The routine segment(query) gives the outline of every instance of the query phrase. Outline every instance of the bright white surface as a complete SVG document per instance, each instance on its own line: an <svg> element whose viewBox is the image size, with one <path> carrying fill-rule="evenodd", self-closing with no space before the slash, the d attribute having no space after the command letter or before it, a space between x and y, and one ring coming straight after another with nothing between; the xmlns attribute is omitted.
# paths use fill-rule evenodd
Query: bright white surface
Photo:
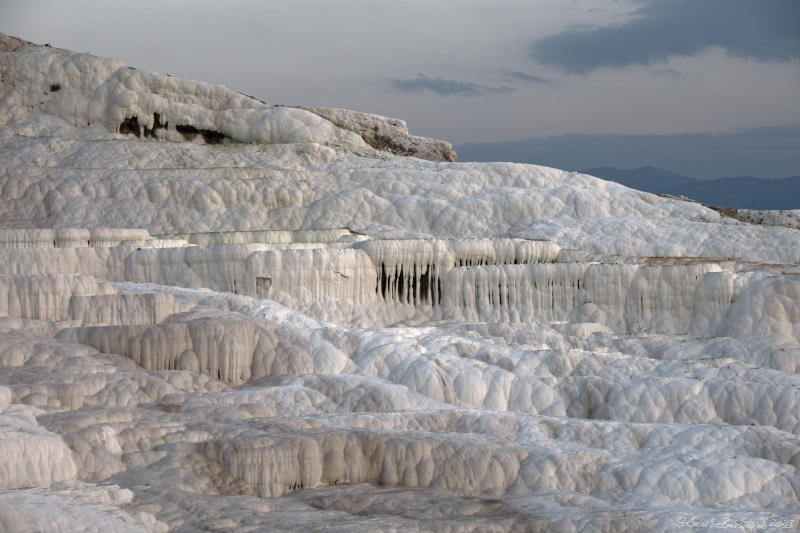
<svg viewBox="0 0 800 533"><path fill-rule="evenodd" d="M136 531L393 530L510 531L532 527L556 531L681 531L680 519L800 520L800 231L735 222L699 205L642 193L585 175L529 165L436 163L376 153L313 114L268 106L218 87L129 70L115 62L36 46L0 56L4 126L0 132L0 330L0 527L12 531ZM249 142L209 146L170 135L142 138L115 133L122 118L158 113ZM258 113L260 129L247 122Z"/></svg>

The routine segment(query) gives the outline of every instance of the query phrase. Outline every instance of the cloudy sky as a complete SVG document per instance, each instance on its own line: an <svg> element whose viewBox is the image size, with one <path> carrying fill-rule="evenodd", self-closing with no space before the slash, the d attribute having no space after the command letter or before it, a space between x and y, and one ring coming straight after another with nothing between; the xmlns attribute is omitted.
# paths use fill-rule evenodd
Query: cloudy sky
<svg viewBox="0 0 800 533"><path fill-rule="evenodd" d="M268 1L218 0L110 2L106 0L26 1L0 0L0 31L59 47L122 59L131 66L227 85L274 103L346 107L405 119L414 133L447 139L455 144L552 136L570 133L667 134L689 132L722 132L772 126L800 126L800 0L274 0Z"/></svg>

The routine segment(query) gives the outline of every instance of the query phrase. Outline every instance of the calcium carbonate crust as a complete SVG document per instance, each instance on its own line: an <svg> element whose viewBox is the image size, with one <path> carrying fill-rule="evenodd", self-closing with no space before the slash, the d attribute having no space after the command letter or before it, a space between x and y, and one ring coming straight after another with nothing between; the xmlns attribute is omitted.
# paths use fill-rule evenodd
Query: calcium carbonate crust
<svg viewBox="0 0 800 533"><path fill-rule="evenodd" d="M16 532L317 531L713 531L733 527L789 530L800 526L800 241L791 213L746 213L749 224L695 203L638 192L590 176L532 165L456 163L449 143L410 136L404 122L347 110L277 107L218 86L128 68L120 62L33 44L0 33L0 530Z"/></svg>

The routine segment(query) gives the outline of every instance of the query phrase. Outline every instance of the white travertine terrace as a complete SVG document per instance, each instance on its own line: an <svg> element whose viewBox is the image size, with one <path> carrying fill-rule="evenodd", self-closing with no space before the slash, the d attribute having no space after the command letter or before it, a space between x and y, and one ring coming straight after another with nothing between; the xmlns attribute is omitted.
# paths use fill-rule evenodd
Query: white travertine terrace
<svg viewBox="0 0 800 533"><path fill-rule="evenodd" d="M409 136L404 122L349 110L277 107L221 87L129 68L118 61L36 45L0 34L0 531L492 531L687 531L687 519L713 531L736 521L786 530L800 526L800 231L793 229L796 213L740 213L740 221L698 204L639 192L589 176L531 165L454 163L447 143Z"/></svg>

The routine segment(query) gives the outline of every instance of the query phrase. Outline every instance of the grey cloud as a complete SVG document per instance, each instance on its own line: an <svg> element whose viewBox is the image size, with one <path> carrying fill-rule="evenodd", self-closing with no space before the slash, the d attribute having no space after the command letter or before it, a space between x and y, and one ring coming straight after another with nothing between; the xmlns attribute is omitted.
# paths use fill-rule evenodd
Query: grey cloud
<svg viewBox="0 0 800 533"><path fill-rule="evenodd" d="M475 83L448 79L444 79L439 77L432 78L421 73L416 78L408 79L400 79L390 80L394 89L404 92L429 92L443 96L475 96L483 94L505 94L515 91L514 88L503 86L496 87L486 86Z"/></svg>
<svg viewBox="0 0 800 533"><path fill-rule="evenodd" d="M516 91L516 88L506 86L492 87L488 87L482 86L482 90L492 94L506 94L511 93Z"/></svg>
<svg viewBox="0 0 800 533"><path fill-rule="evenodd" d="M759 60L787 60L800 57L800 0L643 0L632 21L621 25L595 28L572 28L562 33L536 41L531 48L531 56L540 62L560 66L569 72L583 74L600 67L621 67L638 64L648 64L666 59L670 55L694 55L710 46L721 46L731 55Z"/></svg>
<svg viewBox="0 0 800 533"><path fill-rule="evenodd" d="M655 75L659 75L670 76L676 78L682 77L684 74L674 69L668 68L661 68L659 69L655 69L651 72Z"/></svg>
<svg viewBox="0 0 800 533"><path fill-rule="evenodd" d="M510 71L505 74L513 79L526 82L530 82L544 84L549 84L552 80L542 77L518 71Z"/></svg>

